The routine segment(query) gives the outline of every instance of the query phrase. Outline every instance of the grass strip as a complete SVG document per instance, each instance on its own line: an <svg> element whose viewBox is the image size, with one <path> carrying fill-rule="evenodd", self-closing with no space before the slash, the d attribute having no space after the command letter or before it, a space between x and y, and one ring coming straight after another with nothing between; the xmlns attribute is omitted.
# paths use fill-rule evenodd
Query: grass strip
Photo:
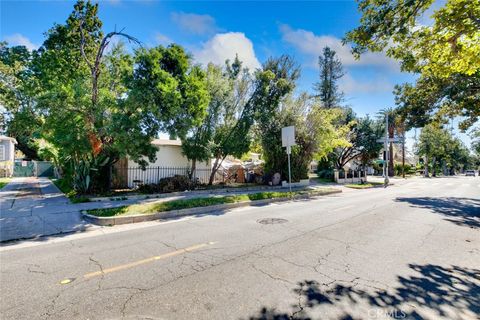
<svg viewBox="0 0 480 320"><path fill-rule="evenodd" d="M77 192L72 188L71 183L70 183L65 179L51 179L54 184L56 185L59 190L67 196L72 203L77 203L90 202L90 200L88 197L82 196L77 195Z"/></svg>
<svg viewBox="0 0 480 320"><path fill-rule="evenodd" d="M355 189L365 189L372 188L385 185L381 182L367 182L369 183L359 184L346 184L345 187L347 187Z"/></svg>
<svg viewBox="0 0 480 320"><path fill-rule="evenodd" d="M9 178L0 178L0 189L1 189L9 183L11 179Z"/></svg>
<svg viewBox="0 0 480 320"><path fill-rule="evenodd" d="M87 210L87 213L93 215L100 217L107 217L142 214L151 214L161 212L200 207L205 207L214 205L253 201L267 199L290 197L302 194L320 194L328 189L324 190L320 190L285 192L264 192L227 196L220 196L200 198L183 199L147 204L136 204L127 206L112 208L95 209Z"/></svg>

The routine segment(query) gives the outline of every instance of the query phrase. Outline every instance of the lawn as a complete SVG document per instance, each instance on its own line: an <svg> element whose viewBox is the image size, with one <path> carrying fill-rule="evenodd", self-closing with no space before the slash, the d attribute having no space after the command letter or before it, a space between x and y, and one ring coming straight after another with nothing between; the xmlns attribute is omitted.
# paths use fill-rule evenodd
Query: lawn
<svg viewBox="0 0 480 320"><path fill-rule="evenodd" d="M377 187L382 186L385 184L381 182L367 182L369 183L357 184L346 184L345 187L353 188L356 189L365 189Z"/></svg>
<svg viewBox="0 0 480 320"><path fill-rule="evenodd" d="M0 189L1 189L9 183L11 179L9 178L0 178Z"/></svg>
<svg viewBox="0 0 480 320"><path fill-rule="evenodd" d="M72 187L70 183L64 179L51 179L58 189L66 195L72 203L77 203L90 202L90 198L83 196L78 196L76 192Z"/></svg>
<svg viewBox="0 0 480 320"><path fill-rule="evenodd" d="M255 201L256 200L291 197L295 195L314 193L322 194L322 190L318 191L305 191L283 192L261 192L257 193L228 196L220 196L204 198L198 198L175 200L163 202L147 204L138 204L114 208L98 209L87 210L88 214L89 214L101 217L107 217L127 215L146 214L191 208L199 207L203 207L221 204Z"/></svg>

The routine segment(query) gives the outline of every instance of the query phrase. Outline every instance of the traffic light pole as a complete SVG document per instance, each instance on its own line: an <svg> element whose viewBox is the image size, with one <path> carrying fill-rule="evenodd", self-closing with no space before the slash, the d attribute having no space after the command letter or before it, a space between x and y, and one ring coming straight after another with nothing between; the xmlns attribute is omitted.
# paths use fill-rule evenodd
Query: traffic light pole
<svg viewBox="0 0 480 320"><path fill-rule="evenodd" d="M384 168L385 172L384 177L384 185L385 189L388 185L389 183L388 171L389 161L389 149L388 151L389 145L389 141L388 122L388 114L386 114L386 128L385 133L386 131L385 144L385 163Z"/></svg>

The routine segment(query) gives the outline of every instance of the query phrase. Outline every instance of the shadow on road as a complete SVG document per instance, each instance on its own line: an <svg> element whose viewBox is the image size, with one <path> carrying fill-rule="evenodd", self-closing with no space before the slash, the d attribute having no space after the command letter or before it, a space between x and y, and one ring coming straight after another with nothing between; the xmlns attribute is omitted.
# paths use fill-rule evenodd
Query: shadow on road
<svg viewBox="0 0 480 320"><path fill-rule="evenodd" d="M410 264L409 266L417 275L405 277L398 276L397 281L399 285L388 290L375 289L369 292L357 288L355 284L346 286L339 284L333 286L326 287L313 280L299 282L293 292L299 296L298 304L292 305L291 313L281 313L272 308L264 307L254 315L246 319L253 320L277 320L296 319L301 320L314 319L309 314L313 309L322 305L330 305L339 315L333 319L339 320L379 318L384 319L422 319L443 317L447 319L472 319L480 313L480 270L452 266L448 268L436 265L424 265ZM367 306L369 311L358 319L352 312L358 305ZM349 305L351 310L344 310L344 305ZM315 319L323 319L316 315ZM331 315L326 319L332 319Z"/></svg>
<svg viewBox="0 0 480 320"><path fill-rule="evenodd" d="M467 226L473 228L480 228L480 200L476 199L468 198L448 197L444 198L430 197L400 197L395 200L401 202L406 202L417 208L425 208L433 211L433 212L441 214L447 217L445 220L449 221L461 226Z"/></svg>

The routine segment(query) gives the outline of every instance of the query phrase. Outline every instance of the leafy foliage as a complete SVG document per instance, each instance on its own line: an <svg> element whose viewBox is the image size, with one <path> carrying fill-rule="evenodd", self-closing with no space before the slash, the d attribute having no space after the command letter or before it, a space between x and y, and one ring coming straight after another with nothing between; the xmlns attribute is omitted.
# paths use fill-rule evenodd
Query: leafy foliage
<svg viewBox="0 0 480 320"><path fill-rule="evenodd" d="M206 74L206 86L209 93L210 101L207 110L207 115L201 124L194 127L191 133L182 143L182 148L185 155L192 160L192 174L195 169L196 161L204 161L215 158L210 179L211 184L217 170L226 156L231 155L239 158L250 149L250 129L253 123L252 116L254 105L248 103L252 96L251 90L252 78L248 70L242 67L241 61L236 57L233 62L227 61L224 67L208 64Z"/></svg>
<svg viewBox="0 0 480 320"><path fill-rule="evenodd" d="M350 143L340 148L336 148L331 157L334 162L335 168L341 169L349 162L353 160L358 160L361 164L366 165L370 164L373 159L377 158L380 151L383 146L376 141L381 138L383 134L384 127L381 121L378 121L367 116L363 118L359 118L349 109L343 111L343 122L348 129L346 135L346 139Z"/></svg>
<svg viewBox="0 0 480 320"><path fill-rule="evenodd" d="M34 97L36 89L35 80L29 67L32 59L32 54L26 47L22 46L7 47L6 42L0 42L0 103L3 107L1 118L1 124L0 131L4 131L7 135L15 138L18 143L17 148L23 152L27 158L34 159L39 159L36 141L40 136L39 129L42 125L42 121L35 109L35 102Z"/></svg>
<svg viewBox="0 0 480 320"><path fill-rule="evenodd" d="M459 115L467 117L460 127L466 129L478 120L480 111L479 104L480 87L478 85L480 77L480 2L468 0L447 0L445 5L433 13L433 25L419 25L418 18L432 5L433 0L412 1L408 0L359 0L359 6L362 16L359 27L347 33L344 41L353 44L353 54L359 55L367 51L386 51L389 56L399 60L403 70L421 74L414 87L407 84L396 88L397 100L407 116L411 125L422 126L427 123L431 115L435 113L440 117L446 115L454 116Z"/></svg>
<svg viewBox="0 0 480 320"><path fill-rule="evenodd" d="M467 168L471 165L471 157L468 149L459 138L453 136L448 130L443 128L439 123L431 123L422 129L416 151L418 155L424 157L425 176L429 176L429 168L433 170L433 174L435 176L441 165L443 168L443 174L454 174L455 170L459 170Z"/></svg>
<svg viewBox="0 0 480 320"><path fill-rule="evenodd" d="M316 90L317 96L320 100L324 108L330 108L339 107L343 99L343 94L338 87L337 81L342 78L345 74L341 61L336 56L336 52L327 46L323 50L322 55L320 55L318 61L320 72L320 81L314 85L314 89Z"/></svg>
<svg viewBox="0 0 480 320"><path fill-rule="evenodd" d="M268 130L260 131L264 154L263 155L266 162L265 167L266 172L272 174L278 171L284 179L288 176L287 154L282 146L281 133L282 127L291 126L295 126L295 132L296 146L292 146L291 161L291 172L293 181L308 178L308 171L310 163L314 158L319 159L324 158L336 148L349 145L345 139L345 135L348 130L348 126L338 126L337 123L342 115L342 111L336 108L330 109L322 108L316 100L309 97L307 93L303 93L298 98L287 97L277 111L273 114L268 126Z"/></svg>

